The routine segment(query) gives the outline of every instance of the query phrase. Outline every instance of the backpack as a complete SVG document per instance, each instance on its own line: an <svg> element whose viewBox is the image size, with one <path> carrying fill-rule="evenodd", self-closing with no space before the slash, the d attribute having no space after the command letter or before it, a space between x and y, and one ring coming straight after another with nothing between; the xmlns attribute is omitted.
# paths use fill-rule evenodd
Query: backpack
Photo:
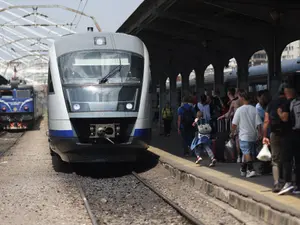
<svg viewBox="0 0 300 225"><path fill-rule="evenodd" d="M293 130L300 130L300 99L298 98L297 98L293 100L290 105L291 118L293 122L294 126L293 125Z"/></svg>
<svg viewBox="0 0 300 225"><path fill-rule="evenodd" d="M187 109L183 107L181 108L184 110L183 114L181 118L181 123L183 126L184 130L189 131L193 130L195 128L192 125L194 121L194 113L192 111L192 107L189 107L189 109Z"/></svg>

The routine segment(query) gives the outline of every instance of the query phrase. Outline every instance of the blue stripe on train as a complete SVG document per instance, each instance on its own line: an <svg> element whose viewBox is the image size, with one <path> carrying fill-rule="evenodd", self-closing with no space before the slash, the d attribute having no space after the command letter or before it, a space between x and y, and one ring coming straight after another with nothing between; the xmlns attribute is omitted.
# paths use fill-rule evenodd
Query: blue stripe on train
<svg viewBox="0 0 300 225"><path fill-rule="evenodd" d="M144 129L135 129L134 134L135 137L146 137L151 136L151 130L152 132L151 128L146 128Z"/></svg>
<svg viewBox="0 0 300 225"><path fill-rule="evenodd" d="M49 136L58 137L74 137L73 131L71 130L49 130Z"/></svg>
<svg viewBox="0 0 300 225"><path fill-rule="evenodd" d="M73 131L71 130L49 130L49 136L60 137L74 137ZM134 133L134 137L146 137L151 136L151 128L147 128L145 129L135 129Z"/></svg>

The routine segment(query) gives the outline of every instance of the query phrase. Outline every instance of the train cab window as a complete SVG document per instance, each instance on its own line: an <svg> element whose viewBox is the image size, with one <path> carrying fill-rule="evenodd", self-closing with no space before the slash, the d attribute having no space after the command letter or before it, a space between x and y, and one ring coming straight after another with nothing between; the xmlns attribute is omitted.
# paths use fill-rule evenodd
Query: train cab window
<svg viewBox="0 0 300 225"><path fill-rule="evenodd" d="M9 90L7 91L1 91L0 94L1 98L4 99L8 99L13 98L13 92Z"/></svg>
<svg viewBox="0 0 300 225"><path fill-rule="evenodd" d="M30 98L32 95L32 91L28 90L17 90L16 94L16 98Z"/></svg>
<svg viewBox="0 0 300 225"><path fill-rule="evenodd" d="M50 67L49 65L48 70L48 94L53 94L54 92L53 84L52 79ZM50 65L50 62L49 63Z"/></svg>
<svg viewBox="0 0 300 225"><path fill-rule="evenodd" d="M59 57L58 64L63 84L107 84L105 83L122 84L126 83L135 84L141 84L143 79L144 58L141 56L134 53L119 51L106 51L106 52L95 50L89 50L85 51L81 51L69 53Z"/></svg>

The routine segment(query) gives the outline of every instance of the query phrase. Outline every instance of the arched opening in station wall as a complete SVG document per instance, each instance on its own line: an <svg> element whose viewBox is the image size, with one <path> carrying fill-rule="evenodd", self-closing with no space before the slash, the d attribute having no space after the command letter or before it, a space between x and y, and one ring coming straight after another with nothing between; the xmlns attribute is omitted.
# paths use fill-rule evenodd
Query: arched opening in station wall
<svg viewBox="0 0 300 225"><path fill-rule="evenodd" d="M177 98L177 102L181 103L181 98L182 100L181 94L182 96L181 92L182 80L181 74L178 74L176 78L176 82Z"/></svg>
<svg viewBox="0 0 300 225"><path fill-rule="evenodd" d="M264 90L268 88L267 85L268 77L267 79L268 69L268 56L265 50L261 49L253 54L250 58L249 61L249 70L248 68L249 75L248 79L249 87L249 91L252 92L256 92L260 90ZM253 78L256 74L263 74L259 80L254 83Z"/></svg>
<svg viewBox="0 0 300 225"><path fill-rule="evenodd" d="M189 89L192 93L196 91L196 74L194 70L190 73L189 78Z"/></svg>
<svg viewBox="0 0 300 225"><path fill-rule="evenodd" d="M282 78L291 85L296 88L296 89L299 93L300 87L300 40L296 40L287 44L283 50L281 54L281 66Z"/></svg>
<svg viewBox="0 0 300 225"><path fill-rule="evenodd" d="M224 78L224 84L228 84L226 85L225 86L225 93L227 93L228 88L236 88L237 84L236 80L237 78L236 74L237 74L238 65L236 60L235 58L231 58L228 60L228 64L224 66L223 74Z"/></svg>
<svg viewBox="0 0 300 225"><path fill-rule="evenodd" d="M171 78L167 77L165 83L166 89L165 87L166 93L166 101L170 102L170 95L171 91L170 84L170 79Z"/></svg>
<svg viewBox="0 0 300 225"><path fill-rule="evenodd" d="M209 95L213 89L214 85L214 68L212 64L211 64L209 65L208 65L204 72L204 76L205 90Z"/></svg>
<svg viewBox="0 0 300 225"><path fill-rule="evenodd" d="M288 60L296 59L300 57L300 40L296 40L296 41L291 42L288 44L286 46L283 50L281 54L281 62Z"/></svg>

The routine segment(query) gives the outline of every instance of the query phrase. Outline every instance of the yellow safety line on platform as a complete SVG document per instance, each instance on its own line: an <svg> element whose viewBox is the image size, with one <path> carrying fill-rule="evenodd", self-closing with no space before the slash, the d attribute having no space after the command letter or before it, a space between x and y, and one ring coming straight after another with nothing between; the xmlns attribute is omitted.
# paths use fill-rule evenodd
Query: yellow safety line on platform
<svg viewBox="0 0 300 225"><path fill-rule="evenodd" d="M165 151L152 146L150 146L149 151L163 158L165 158L174 162L174 164L180 164L184 166L192 169L195 171L195 175L200 178L204 175L212 177L212 178L221 180L225 183L231 183L229 184L239 187L236 189L243 189L251 191L263 196L271 199L280 203L296 209L300 211L300 199L296 197L287 195L279 196L271 192L273 191L268 187L253 183L246 180L241 179L225 173L211 169L208 167L202 167L186 159L176 156ZM176 165L171 165L176 168ZM199 172L196 171L199 170Z"/></svg>

